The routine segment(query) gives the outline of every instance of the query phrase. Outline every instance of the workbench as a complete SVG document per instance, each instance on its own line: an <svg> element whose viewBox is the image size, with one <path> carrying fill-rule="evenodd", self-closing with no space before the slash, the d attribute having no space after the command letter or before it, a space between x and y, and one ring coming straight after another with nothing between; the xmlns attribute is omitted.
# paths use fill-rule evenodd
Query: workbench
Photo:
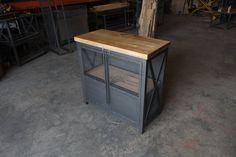
<svg viewBox="0 0 236 157"><path fill-rule="evenodd" d="M134 23L134 18L130 19L130 17L134 17L133 13L134 13L133 9L130 9L129 7L129 3L125 2L119 3L121 2L115 2L117 3L112 3L108 4L95 6L90 9L90 12L94 14L95 14L96 22L96 29L102 28L105 29L115 29L121 27L125 28L129 26L130 22Z"/></svg>
<svg viewBox="0 0 236 157"><path fill-rule="evenodd" d="M146 38L122 32L115 32L103 29L74 37L75 42L76 41L79 54L81 74L82 81L83 97L84 102L87 103L97 104L104 107L108 111L125 119L142 133L149 122L161 112L163 105L163 95L166 64L167 62L168 48L171 42L163 40L150 38Z"/></svg>

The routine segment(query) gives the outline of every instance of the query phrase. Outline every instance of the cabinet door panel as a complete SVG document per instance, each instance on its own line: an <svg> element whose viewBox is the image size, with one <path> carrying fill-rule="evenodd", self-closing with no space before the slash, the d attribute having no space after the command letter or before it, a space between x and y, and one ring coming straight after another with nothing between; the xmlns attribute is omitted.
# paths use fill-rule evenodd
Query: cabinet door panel
<svg viewBox="0 0 236 157"><path fill-rule="evenodd" d="M140 113L140 99L141 69L141 63L136 60L133 60L124 56L108 55L108 69L109 83L110 99L110 103L112 111L121 115L134 122L137 124L139 119Z"/></svg>

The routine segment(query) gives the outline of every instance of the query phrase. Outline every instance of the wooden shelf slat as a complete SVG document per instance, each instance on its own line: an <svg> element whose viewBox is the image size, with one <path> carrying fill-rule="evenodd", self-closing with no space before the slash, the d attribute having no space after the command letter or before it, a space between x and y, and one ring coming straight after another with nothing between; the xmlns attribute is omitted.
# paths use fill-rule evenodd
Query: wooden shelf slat
<svg viewBox="0 0 236 157"><path fill-rule="evenodd" d="M136 95L138 95L139 91L139 75L134 73L117 67L110 65L109 66L109 80L112 86L113 85L119 87L125 90L127 90ZM105 78L104 65L102 64L86 72L87 75L97 78L103 81L105 81ZM153 89L152 83L149 81L153 81L150 79L148 79L149 83L148 81L147 91L149 91Z"/></svg>

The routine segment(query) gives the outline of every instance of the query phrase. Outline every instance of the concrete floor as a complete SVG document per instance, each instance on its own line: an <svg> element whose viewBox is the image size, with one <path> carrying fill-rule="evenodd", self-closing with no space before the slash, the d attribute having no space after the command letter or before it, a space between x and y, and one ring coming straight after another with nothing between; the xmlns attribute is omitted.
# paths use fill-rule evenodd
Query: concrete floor
<svg viewBox="0 0 236 157"><path fill-rule="evenodd" d="M21 67L13 68L0 83L0 157L134 157L236 157L236 46L236 29L222 30L208 27L208 23L205 18L175 17L170 15L165 24L160 29L160 37L172 41L169 55L167 77L166 105L161 115L150 124L145 133L141 135L134 128L105 112L100 108L93 105L85 105L81 101L79 70L77 55L73 54L58 57L55 53L49 53Z"/></svg>

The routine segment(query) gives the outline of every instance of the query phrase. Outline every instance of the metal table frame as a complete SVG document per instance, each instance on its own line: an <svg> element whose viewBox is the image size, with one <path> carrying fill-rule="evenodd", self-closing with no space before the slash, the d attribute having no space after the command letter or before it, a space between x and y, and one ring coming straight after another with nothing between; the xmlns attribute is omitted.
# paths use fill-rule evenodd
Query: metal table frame
<svg viewBox="0 0 236 157"><path fill-rule="evenodd" d="M103 22L103 28L106 29L112 29L112 28L121 26L128 27L128 23L130 22L129 15L130 17L129 13L134 14L134 10L127 8L124 8L120 9L112 10L101 12L95 12L96 20L96 29L99 29L99 19L101 18ZM124 23L121 22L119 25L109 25L107 24L107 20L109 16L113 16L116 15L123 15L124 19ZM133 28L135 25L135 20L134 15L132 20L133 24Z"/></svg>

